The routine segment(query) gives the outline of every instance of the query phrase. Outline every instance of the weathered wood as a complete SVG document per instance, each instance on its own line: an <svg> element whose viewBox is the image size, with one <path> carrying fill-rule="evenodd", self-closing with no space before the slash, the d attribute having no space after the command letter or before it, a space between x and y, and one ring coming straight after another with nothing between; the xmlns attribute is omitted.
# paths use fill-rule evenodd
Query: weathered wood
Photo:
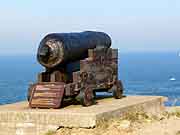
<svg viewBox="0 0 180 135"><path fill-rule="evenodd" d="M112 92L114 97L114 98L118 99L122 97L123 93L123 89L122 82L118 80L118 50L110 48L97 48L93 49L88 49L88 57L77 62L73 66L77 66L75 71L73 70L66 69L66 66L61 67L49 70L45 72L40 73L38 77L38 83L33 85L30 89L31 94L29 94L30 99L29 101L30 107L34 108L38 107L39 108L60 108L63 98L74 97L72 98L80 99L80 103L84 106L88 106L93 104L95 99L94 98L95 92L98 91Z"/></svg>
<svg viewBox="0 0 180 135"><path fill-rule="evenodd" d="M61 107L61 103L63 99L64 93L64 83L54 83L50 82L52 83L39 83L34 86L32 90L32 93L30 99L29 104L31 108L59 108Z"/></svg>

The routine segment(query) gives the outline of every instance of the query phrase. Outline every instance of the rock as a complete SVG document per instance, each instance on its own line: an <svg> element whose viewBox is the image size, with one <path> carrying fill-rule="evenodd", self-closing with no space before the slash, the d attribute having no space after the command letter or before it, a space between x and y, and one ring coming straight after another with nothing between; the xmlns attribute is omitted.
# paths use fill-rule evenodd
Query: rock
<svg viewBox="0 0 180 135"><path fill-rule="evenodd" d="M118 127L124 129L126 129L130 127L131 122L127 120L122 120L119 125Z"/></svg>

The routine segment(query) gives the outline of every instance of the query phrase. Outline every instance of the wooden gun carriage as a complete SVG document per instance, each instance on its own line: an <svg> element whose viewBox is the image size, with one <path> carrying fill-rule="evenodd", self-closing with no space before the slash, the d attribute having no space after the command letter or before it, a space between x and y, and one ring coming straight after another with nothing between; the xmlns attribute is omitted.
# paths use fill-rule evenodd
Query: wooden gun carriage
<svg viewBox="0 0 180 135"><path fill-rule="evenodd" d="M29 106L33 108L60 108L62 105L64 99L71 98L77 99L84 106L89 106L94 104L95 100L96 92L112 92L114 97L114 98L118 99L122 97L123 91L123 87L121 82L118 78L118 49L113 49L109 47L103 45L99 45L100 42L98 41L98 45L94 45L97 41L94 40L93 47L87 47L86 53L78 55L82 56L75 59L69 61L70 57L67 61L63 60L59 63L59 59L54 61L58 62L56 66L50 67L42 62L40 57L39 59L40 63L46 67L46 71L39 74L38 77L38 82L29 86L28 95ZM84 32L80 33L86 35L85 40L90 39L95 39L90 35L95 33L98 40L98 35L99 33L101 37L106 36L104 33L90 32L82 33ZM43 57L53 57L52 52L53 54L54 48L50 48L51 49L40 55ZM51 60L45 60L45 63L53 63L51 58ZM51 42L51 47L53 46L54 41ZM108 45L112 43L110 41L105 43L109 44ZM40 47L38 52L42 51ZM109 40L109 37L107 38L104 40ZM78 42L77 36L75 38ZM73 35L71 38L74 38Z"/></svg>

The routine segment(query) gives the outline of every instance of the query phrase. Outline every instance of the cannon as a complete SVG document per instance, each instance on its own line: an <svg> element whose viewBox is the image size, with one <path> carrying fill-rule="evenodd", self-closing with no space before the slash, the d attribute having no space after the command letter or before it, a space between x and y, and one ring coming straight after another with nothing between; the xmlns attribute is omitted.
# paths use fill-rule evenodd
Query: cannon
<svg viewBox="0 0 180 135"><path fill-rule="evenodd" d="M37 59L40 64L45 68L45 71L38 74L38 78L36 83L30 85L28 91L28 96L29 106L32 108L58 108L62 107L63 101L70 98L80 102L84 106L89 106L95 104L96 92L109 92L113 93L114 98L118 99L122 98L123 92L123 87L122 83L118 78L118 49L111 49L111 38L106 33L102 32L88 31L77 33L55 33L49 34L42 39L39 46L37 54Z"/></svg>

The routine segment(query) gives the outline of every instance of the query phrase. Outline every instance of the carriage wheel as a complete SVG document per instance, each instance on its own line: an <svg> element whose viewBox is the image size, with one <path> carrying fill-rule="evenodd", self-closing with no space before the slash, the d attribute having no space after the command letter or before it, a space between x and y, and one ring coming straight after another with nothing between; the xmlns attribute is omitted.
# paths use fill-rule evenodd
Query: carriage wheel
<svg viewBox="0 0 180 135"><path fill-rule="evenodd" d="M94 98L93 89L88 87L83 89L82 89L79 94L78 98L80 99L80 103L84 106L90 106L94 104Z"/></svg>
<svg viewBox="0 0 180 135"><path fill-rule="evenodd" d="M121 81L117 81L117 83L115 85L115 89L113 89L113 96L115 99L119 99L122 98L123 94L123 86Z"/></svg>

